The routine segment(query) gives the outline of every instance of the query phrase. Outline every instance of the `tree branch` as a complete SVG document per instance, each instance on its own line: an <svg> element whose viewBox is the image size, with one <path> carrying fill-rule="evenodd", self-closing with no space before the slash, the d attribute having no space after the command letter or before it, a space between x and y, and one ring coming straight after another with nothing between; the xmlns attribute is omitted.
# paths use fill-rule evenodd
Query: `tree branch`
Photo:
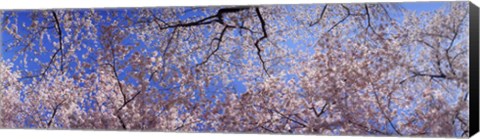
<svg viewBox="0 0 480 139"><path fill-rule="evenodd" d="M123 100L124 104L127 100L126 94L124 93L123 88L123 87L119 78L116 67L115 66L115 61L113 65L109 63L106 64L111 66L114 73L114 75L116 79L117 83L119 87L119 89L121 93L123 98ZM115 59L115 58L116 57L112 58Z"/></svg>
<svg viewBox="0 0 480 139"><path fill-rule="evenodd" d="M373 132L379 133L384 135L388 135L388 134L382 131L375 129L368 128L367 126L362 125L358 123L356 123L350 120L348 120L348 123L355 124L353 125L358 126L362 128L364 128L362 129L368 132L375 131Z"/></svg>
<svg viewBox="0 0 480 139"><path fill-rule="evenodd" d="M398 135L403 136L403 134L399 132L399 131L392 122L392 121L389 116L387 116L380 102L380 100L377 93L378 92L374 92L374 93L378 107L379 107L380 111L382 114L387 120L390 125Z"/></svg>
<svg viewBox="0 0 480 139"><path fill-rule="evenodd" d="M276 133L276 132L272 130L267 128L262 125L263 126L257 126L263 129L272 133Z"/></svg>
<svg viewBox="0 0 480 139"><path fill-rule="evenodd" d="M64 100L58 104L54 107L52 115L50 119L47 124L48 128L49 127L52 125L53 121L54 118L61 104L62 105L66 100L67 99Z"/></svg>
<svg viewBox="0 0 480 139"><path fill-rule="evenodd" d="M50 67L53 63L58 53L59 53L63 54L62 49L63 49L62 32L61 30L59 21L57 16L55 12L53 10L52 13L54 17L56 25L57 31L59 38L59 47L52 56L46 68L41 74L40 76L43 78L46 74ZM61 70L63 74L63 57L62 55L61 62Z"/></svg>
<svg viewBox="0 0 480 139"><path fill-rule="evenodd" d="M449 67L450 71L453 75L456 75L455 70L453 68L452 59L449 54L450 51L453 46L454 43L456 38L457 38L458 34L458 32L454 32L454 35L451 41L449 46L445 51L445 53Z"/></svg>
<svg viewBox="0 0 480 139"><path fill-rule="evenodd" d="M57 16L56 12L52 11L55 21L57 29L57 31L59 38L59 44L60 48L59 48L61 55L61 59L60 66L62 73L64 72L63 65L64 58L63 49L63 38L61 29L58 17Z"/></svg>
<svg viewBox="0 0 480 139"><path fill-rule="evenodd" d="M351 14L350 9L344 5L342 4L341 6L347 11L347 15L338 22L331 27L327 32L330 32L332 30L341 23L345 21Z"/></svg>
<svg viewBox="0 0 480 139"><path fill-rule="evenodd" d="M303 127L307 127L307 125L294 119L290 118L290 116L287 116L282 113L274 108L269 108L259 105L253 105L259 107L260 107L260 108L268 110L272 112L272 111L278 114L282 117L288 119L286 120L292 121L292 122L297 124Z"/></svg>
<svg viewBox="0 0 480 139"><path fill-rule="evenodd" d="M321 13L320 18L315 21L314 23L310 23L309 26L311 27L319 23L323 17L328 5L329 4L325 4Z"/></svg>
<svg viewBox="0 0 480 139"><path fill-rule="evenodd" d="M214 40L217 40L217 45L214 51L213 51L207 56L205 60L204 60L200 63L195 66L197 67L204 64L208 62L208 61L211 57L213 55L219 50L220 46L221 43L224 35L226 31L230 26L225 26L222 31L219 38L214 38Z"/></svg>
<svg viewBox="0 0 480 139"><path fill-rule="evenodd" d="M131 102L138 96L140 95L142 91L138 91L138 92L133 95L135 96L133 96L129 99L125 101L124 102L121 107L119 107L115 113L117 117L120 121L122 125L123 129L127 129L125 124L123 120L119 114L119 112ZM151 81L156 72L155 70L150 76L149 79L149 81ZM126 99L126 95L124 95L124 99Z"/></svg>
<svg viewBox="0 0 480 139"><path fill-rule="evenodd" d="M421 76L433 78L446 78L446 75L442 73L440 74L426 74L412 71L412 72L414 75L414 77L419 76Z"/></svg>
<svg viewBox="0 0 480 139"><path fill-rule="evenodd" d="M125 122L123 120L120 115L117 114L116 116L120 121L121 125L123 129L127 129Z"/></svg>
<svg viewBox="0 0 480 139"><path fill-rule="evenodd" d="M259 45L260 42L268 37L268 35L266 29L266 25L265 20L264 20L258 7L256 8L255 9L255 10L259 19L260 20L263 33L263 36L256 41L255 44L255 45L257 49L257 55L258 55L262 65L263 69L267 75L268 76L270 76L266 68L265 63L265 62L262 57L261 52L262 50Z"/></svg>
<svg viewBox="0 0 480 139"><path fill-rule="evenodd" d="M241 11L250 9L250 7L233 7L231 8L225 8L219 9L217 13L214 15L209 16L205 18L193 22L185 23L181 23L173 25L168 25L164 27L160 28L163 30L163 29L181 27L188 27L193 26L204 25L208 24L217 23L224 24L223 17L224 14L228 13L232 13L239 12Z"/></svg>
<svg viewBox="0 0 480 139"><path fill-rule="evenodd" d="M373 27L372 26L371 22L371 18L367 4L364 4L367 17L368 23L366 30L367 28L367 31L369 27L373 32L373 33L377 34Z"/></svg>
<svg viewBox="0 0 480 139"><path fill-rule="evenodd" d="M320 112L319 114L316 109L316 108L312 106L313 107L309 108L313 110L316 117L320 117L325 111L326 113L326 108L328 105L328 103L325 103Z"/></svg>

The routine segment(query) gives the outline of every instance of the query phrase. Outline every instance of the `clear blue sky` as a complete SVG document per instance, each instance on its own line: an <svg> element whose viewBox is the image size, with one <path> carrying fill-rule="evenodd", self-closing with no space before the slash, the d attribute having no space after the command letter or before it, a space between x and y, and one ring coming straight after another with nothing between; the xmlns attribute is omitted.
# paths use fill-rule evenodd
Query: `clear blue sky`
<svg viewBox="0 0 480 139"><path fill-rule="evenodd" d="M406 3L401 3L401 6L408 10L417 11L432 11L438 9L447 4L447 2L404 2Z"/></svg>

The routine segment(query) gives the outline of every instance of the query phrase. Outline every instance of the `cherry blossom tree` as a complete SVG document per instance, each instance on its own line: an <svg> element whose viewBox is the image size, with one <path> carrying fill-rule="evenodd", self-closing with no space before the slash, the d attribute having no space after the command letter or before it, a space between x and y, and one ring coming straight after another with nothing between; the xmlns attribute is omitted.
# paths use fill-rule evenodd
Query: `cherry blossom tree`
<svg viewBox="0 0 480 139"><path fill-rule="evenodd" d="M2 50L7 53L0 62L0 90L1 96L0 127L12 128L89 129L201 132L232 132L346 135L433 136L468 136L468 15L466 2L449 2L444 8L431 12L421 12L409 11L394 3L337 4L289 5L214 7L132 8L126 9L64 9L17 11L3 11L2 16Z"/></svg>
<svg viewBox="0 0 480 139"><path fill-rule="evenodd" d="M406 40L414 44L418 50L419 57L407 59L412 62L407 65L407 69L410 75L401 82L407 86L420 86L418 87L405 88L409 91L422 92L422 97L412 94L412 97L423 99L413 100L418 101L415 110L415 117L419 117L424 124L414 128L425 129L424 133L436 134L444 136L452 135L468 135L468 98L469 93L468 52L468 28L469 18L467 10L460 10L465 8L467 3L455 3L445 9L436 11L435 13L424 13L420 16L410 15L409 20L405 20L407 26L413 26L407 30L409 36ZM419 18L428 18L432 20L423 23L419 22Z"/></svg>

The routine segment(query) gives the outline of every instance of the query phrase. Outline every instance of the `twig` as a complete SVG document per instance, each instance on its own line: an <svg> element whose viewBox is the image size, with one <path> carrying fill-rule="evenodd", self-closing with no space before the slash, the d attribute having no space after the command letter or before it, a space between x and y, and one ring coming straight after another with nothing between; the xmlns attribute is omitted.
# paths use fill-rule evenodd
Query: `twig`
<svg viewBox="0 0 480 139"><path fill-rule="evenodd" d="M64 100L55 106L51 117L47 125L49 127L52 125L53 121L54 118L61 104L62 105L66 100L65 98Z"/></svg>
<svg viewBox="0 0 480 139"><path fill-rule="evenodd" d="M216 50L214 50L207 56L205 60L204 60L200 63L196 65L197 67L206 63L211 57L213 55L219 50L220 46L221 43L223 38L226 31L230 26L225 26L222 31L219 38L215 38L214 40L217 40L217 45L215 49Z"/></svg>
<svg viewBox="0 0 480 139"><path fill-rule="evenodd" d="M326 108L328 105L328 103L325 103L320 112L321 113L318 113L315 107L313 107L309 108L313 110L316 117L320 117L322 114L326 112Z"/></svg>
<svg viewBox="0 0 480 139"><path fill-rule="evenodd" d="M312 22L309 26L311 27L319 23L323 17L328 5L329 4L325 4L325 6L324 6L319 19L317 19L313 24Z"/></svg>
<svg viewBox="0 0 480 139"><path fill-rule="evenodd" d="M351 14L350 9L344 5L342 4L341 6L347 11L347 15L338 22L331 27L327 32L330 32L332 30L341 23L345 21Z"/></svg>

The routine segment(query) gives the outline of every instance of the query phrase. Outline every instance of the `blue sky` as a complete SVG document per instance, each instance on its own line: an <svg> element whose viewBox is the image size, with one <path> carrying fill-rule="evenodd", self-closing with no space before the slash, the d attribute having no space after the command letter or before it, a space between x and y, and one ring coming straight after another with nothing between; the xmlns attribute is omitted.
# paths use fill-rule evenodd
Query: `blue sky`
<svg viewBox="0 0 480 139"><path fill-rule="evenodd" d="M447 4L447 2L407 2L405 3L401 3L401 6L408 10L417 11L432 11L438 9Z"/></svg>

